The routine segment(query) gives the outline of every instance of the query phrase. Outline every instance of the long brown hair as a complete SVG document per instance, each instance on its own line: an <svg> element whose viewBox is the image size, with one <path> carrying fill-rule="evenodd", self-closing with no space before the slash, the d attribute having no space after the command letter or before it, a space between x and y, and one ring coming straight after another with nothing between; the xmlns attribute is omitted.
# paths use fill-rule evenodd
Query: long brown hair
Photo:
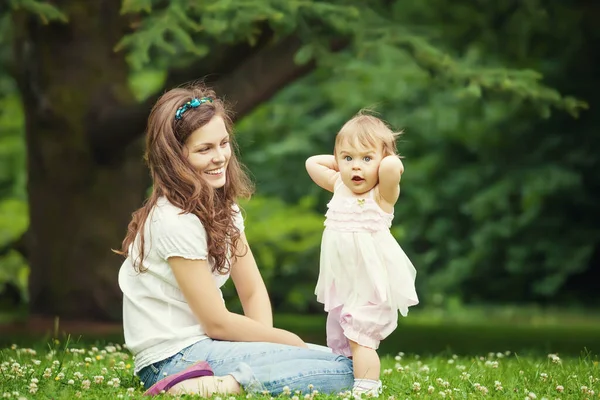
<svg viewBox="0 0 600 400"><path fill-rule="evenodd" d="M144 248L144 228L147 218L160 197L164 197L175 206L198 217L207 234L208 259L214 272L225 274L229 272L230 266L228 260L230 253L232 263L237 256L243 255L236 253L241 233L234 223L234 211L233 206L237 198L249 198L252 192L252 184L236 156L237 149L233 136L231 115L223 101L216 97L214 91L200 84L192 84L188 86L170 90L161 96L151 111L147 126L145 159L149 167L153 183L152 193L143 206L133 213L127 234L118 253L128 257L130 245L135 243L138 236L139 256L133 263L136 270L142 272L146 270L143 266ZM185 142L192 133L206 124L215 116L222 117L229 133L232 152L226 171L226 182L223 188L214 189L202 178L201 174L188 161L185 151ZM179 121L175 119L177 109L194 98L200 99L208 96L213 100L187 110Z"/></svg>

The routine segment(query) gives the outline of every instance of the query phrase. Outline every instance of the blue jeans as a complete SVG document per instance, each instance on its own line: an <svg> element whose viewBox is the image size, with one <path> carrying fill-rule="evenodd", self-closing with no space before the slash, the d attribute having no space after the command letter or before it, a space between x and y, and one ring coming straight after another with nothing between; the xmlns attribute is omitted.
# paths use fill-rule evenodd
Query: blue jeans
<svg viewBox="0 0 600 400"><path fill-rule="evenodd" d="M299 390L304 393L310 393L309 385L315 390L325 394L341 392L352 388L354 379L352 361L346 357L323 351L271 343L253 342L233 342L204 339L184 349L173 356L144 368L138 374L145 387L148 388L164 377L180 372L198 361L207 361L216 376L232 375L246 392L260 393L266 391L274 395L280 394L286 386L292 391Z"/></svg>

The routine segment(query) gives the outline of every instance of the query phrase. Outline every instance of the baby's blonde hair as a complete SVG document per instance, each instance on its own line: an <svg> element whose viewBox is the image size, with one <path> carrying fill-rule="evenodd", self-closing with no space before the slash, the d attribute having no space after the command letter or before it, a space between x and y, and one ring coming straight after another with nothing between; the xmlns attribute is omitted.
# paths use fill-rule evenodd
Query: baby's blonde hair
<svg viewBox="0 0 600 400"><path fill-rule="evenodd" d="M371 114L369 110L361 110L351 119L344 124L338 133L335 140L334 153L337 157L337 149L342 143L347 142L354 146L359 145L368 148L382 149L384 157L390 155L397 155L396 139L403 131L395 132L381 119Z"/></svg>

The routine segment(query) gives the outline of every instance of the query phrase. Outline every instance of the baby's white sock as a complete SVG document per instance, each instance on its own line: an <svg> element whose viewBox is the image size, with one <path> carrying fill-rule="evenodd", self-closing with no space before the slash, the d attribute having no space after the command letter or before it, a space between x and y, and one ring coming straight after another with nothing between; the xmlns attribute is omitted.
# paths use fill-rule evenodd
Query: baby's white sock
<svg viewBox="0 0 600 400"><path fill-rule="evenodd" d="M366 395L372 397L378 397L382 390L382 384L380 380L360 379L355 379L353 387L353 394L355 397L359 397L362 395Z"/></svg>

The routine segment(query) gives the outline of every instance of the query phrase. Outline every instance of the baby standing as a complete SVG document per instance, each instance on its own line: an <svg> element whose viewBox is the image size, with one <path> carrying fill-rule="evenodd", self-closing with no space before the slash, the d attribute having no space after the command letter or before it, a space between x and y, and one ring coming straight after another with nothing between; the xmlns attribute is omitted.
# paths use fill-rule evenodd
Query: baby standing
<svg viewBox="0 0 600 400"><path fill-rule="evenodd" d="M328 313L327 326L327 343L335 353L353 357L355 381L353 391L355 395L366 394L376 396L381 392L380 362L376 351L380 342L397 328L398 311L406 317L409 307L419 303L414 284L417 271L390 232L394 206L400 194L400 181L404 168L396 152L396 135L381 119L361 112L342 127L336 137L334 155L319 155L311 157L306 161L307 172L316 184L333 193L326 215L325 228L322 239L319 278L314 292Z"/></svg>

